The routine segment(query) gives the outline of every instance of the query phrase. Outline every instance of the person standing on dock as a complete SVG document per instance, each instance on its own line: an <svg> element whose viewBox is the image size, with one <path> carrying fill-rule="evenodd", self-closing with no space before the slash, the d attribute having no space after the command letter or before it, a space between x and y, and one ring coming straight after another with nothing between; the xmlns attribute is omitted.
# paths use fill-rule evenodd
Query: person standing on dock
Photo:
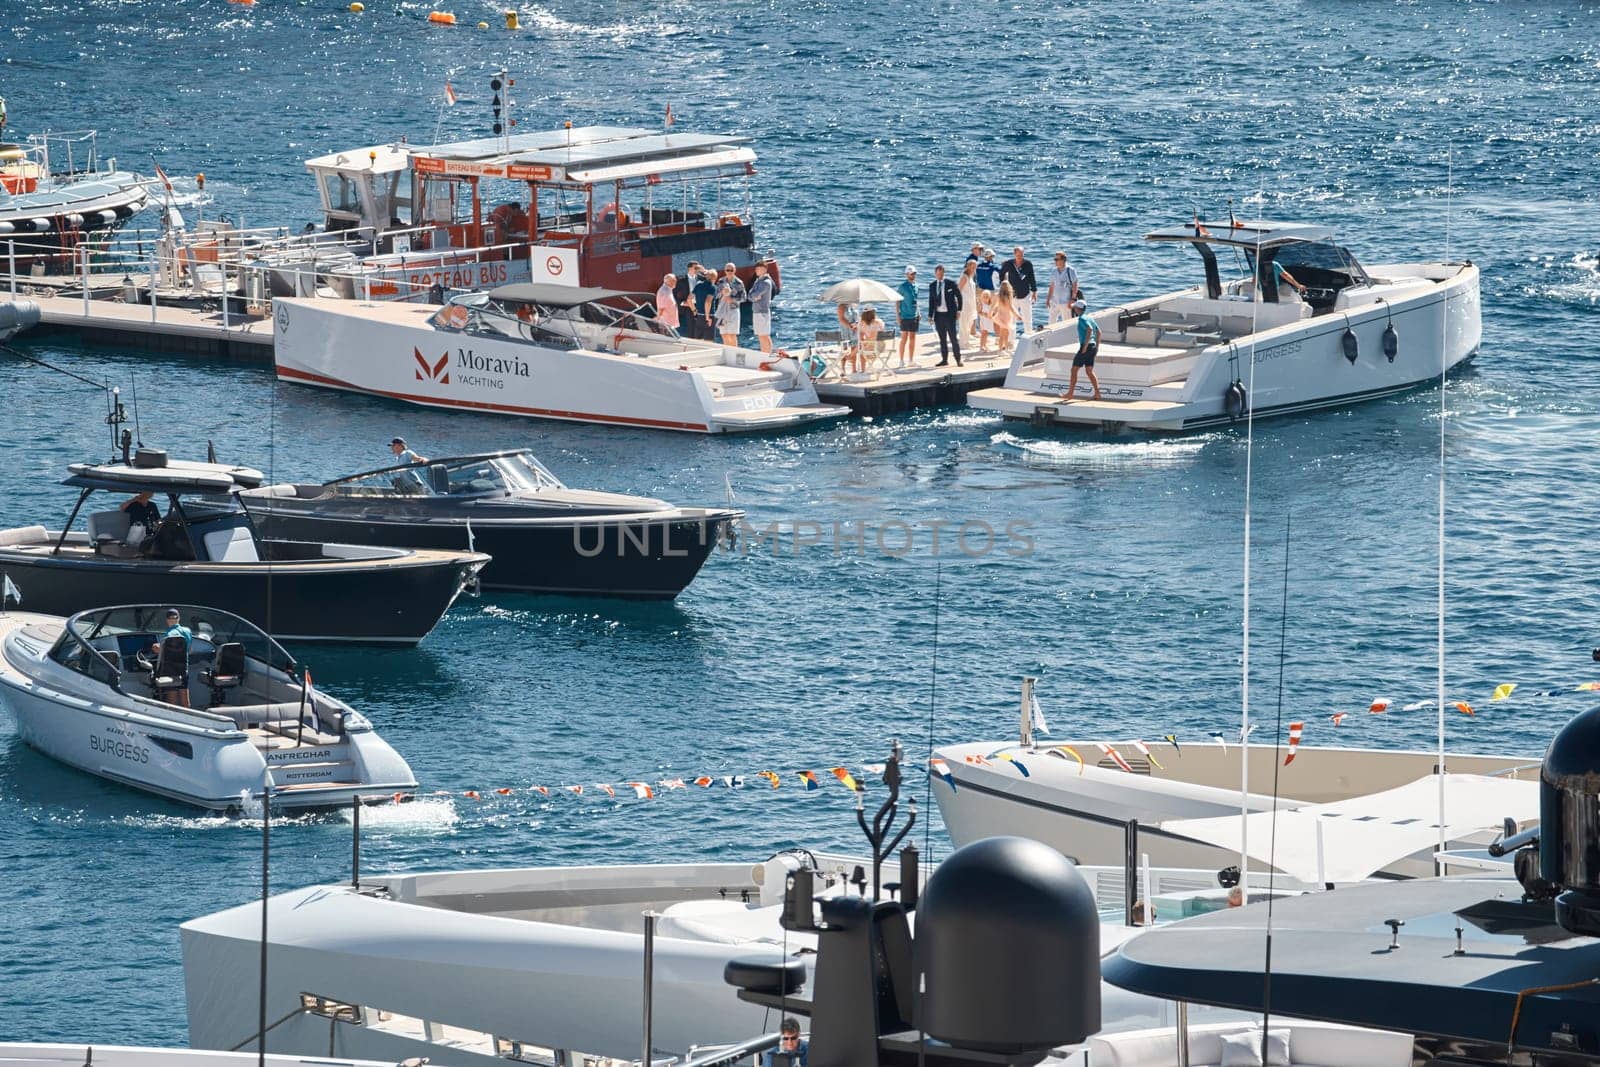
<svg viewBox="0 0 1600 1067"><path fill-rule="evenodd" d="M934 280L929 287L929 311L939 340L941 357L938 366L947 366L953 352L957 367L962 366L959 320L963 306L962 295L956 283L946 280L944 265L936 265L934 272Z"/></svg>
<svg viewBox="0 0 1600 1067"><path fill-rule="evenodd" d="M716 325L723 344L729 347L736 347L740 323L740 305L745 301L746 289L737 276L737 268L732 262L725 265L723 276L716 286Z"/></svg>
<svg viewBox="0 0 1600 1067"><path fill-rule="evenodd" d="M656 320L660 325L674 329L678 328L680 321L676 291L677 280L675 275L669 272L663 278L662 283L655 296Z"/></svg>
<svg viewBox="0 0 1600 1067"><path fill-rule="evenodd" d="M1002 266L1000 276L1002 281L1010 283L1015 311L1022 324L1020 334L1025 335L1033 323L1033 309L1037 287L1034 266L1024 255L1024 249L1018 245L1014 250L1013 257Z"/></svg>
<svg viewBox="0 0 1600 1067"><path fill-rule="evenodd" d="M773 349L771 320L773 285L765 262L759 262L755 268L755 277L749 289L749 296L752 312L752 328L758 339L760 350L764 353L770 353Z"/></svg>
<svg viewBox="0 0 1600 1067"><path fill-rule="evenodd" d="M1098 381L1093 368L1099 345L1101 331L1097 322L1086 313L1086 304L1081 298L1071 305L1071 312L1076 315L1078 324L1079 347L1074 356L1067 393L1060 399L1068 401L1074 399L1079 368L1084 370L1093 389L1092 401L1101 400Z"/></svg>
<svg viewBox="0 0 1600 1067"><path fill-rule="evenodd" d="M962 336L969 341L975 341L977 337L976 324L977 320L979 297L975 278L978 260L970 257L964 264L962 274L956 282L961 295L961 303L959 320Z"/></svg>
<svg viewBox="0 0 1600 1067"><path fill-rule="evenodd" d="M998 288L1000 267L994 261L994 251L990 248L984 248L981 260L976 268L976 282L979 289L992 293L996 292Z"/></svg>
<svg viewBox="0 0 1600 1067"><path fill-rule="evenodd" d="M905 272L905 279L897 289L899 296L898 311L900 334L898 345L900 366L914 365L916 341L920 322L919 315L919 296L916 284L916 268L908 266Z"/></svg>
<svg viewBox="0 0 1600 1067"><path fill-rule="evenodd" d="M1071 319L1071 306L1079 297L1077 274L1074 268L1069 264L1064 250L1054 254L1054 266L1051 272L1047 297L1047 323L1052 326L1060 322L1065 322Z"/></svg>

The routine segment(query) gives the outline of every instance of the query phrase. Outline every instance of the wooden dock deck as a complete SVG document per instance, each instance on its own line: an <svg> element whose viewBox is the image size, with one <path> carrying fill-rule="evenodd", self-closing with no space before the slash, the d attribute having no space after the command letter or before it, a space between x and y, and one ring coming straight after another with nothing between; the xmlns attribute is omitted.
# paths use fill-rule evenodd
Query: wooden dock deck
<svg viewBox="0 0 1600 1067"><path fill-rule="evenodd" d="M830 355L830 372L814 383L820 400L847 406L857 415L880 415L931 407L962 404L970 392L1003 384L1011 361L1011 352L992 352L981 354L963 347L963 365L938 366L939 348L937 336L929 330L918 334L914 368L896 369L897 356L891 356L887 370L875 369L867 373L864 380L841 379L837 372L837 356Z"/></svg>

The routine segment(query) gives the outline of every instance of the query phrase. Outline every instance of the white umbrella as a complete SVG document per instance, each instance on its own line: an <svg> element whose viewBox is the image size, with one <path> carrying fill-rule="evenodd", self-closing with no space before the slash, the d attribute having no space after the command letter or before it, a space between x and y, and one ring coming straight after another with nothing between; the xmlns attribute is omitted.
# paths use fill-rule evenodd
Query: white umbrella
<svg viewBox="0 0 1600 1067"><path fill-rule="evenodd" d="M822 291L818 298L820 302L840 304L883 303L897 302L901 295L895 290L884 284L870 278L858 277L833 284Z"/></svg>

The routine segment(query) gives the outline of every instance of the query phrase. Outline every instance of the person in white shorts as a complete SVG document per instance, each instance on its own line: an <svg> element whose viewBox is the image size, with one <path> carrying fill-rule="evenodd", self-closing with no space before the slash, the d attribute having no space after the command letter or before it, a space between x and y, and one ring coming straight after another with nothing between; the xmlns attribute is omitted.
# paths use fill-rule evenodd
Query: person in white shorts
<svg viewBox="0 0 1600 1067"><path fill-rule="evenodd" d="M1054 253L1054 265L1051 271L1047 296L1048 326L1069 321L1072 317L1071 305L1078 297L1078 283L1076 270L1068 263L1064 250Z"/></svg>
<svg viewBox="0 0 1600 1067"><path fill-rule="evenodd" d="M748 296L752 312L752 328L758 339L760 348L763 353L771 353L773 345L771 334L771 302L774 288L765 261L755 266L755 278L750 286Z"/></svg>

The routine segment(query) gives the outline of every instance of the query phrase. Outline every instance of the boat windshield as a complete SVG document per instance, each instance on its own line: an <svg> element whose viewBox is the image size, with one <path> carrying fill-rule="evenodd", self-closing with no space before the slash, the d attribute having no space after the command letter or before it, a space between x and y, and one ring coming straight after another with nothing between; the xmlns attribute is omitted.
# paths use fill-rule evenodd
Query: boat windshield
<svg viewBox="0 0 1600 1067"><path fill-rule="evenodd" d="M85 646L102 654L114 652L126 663L161 638L169 630L165 617L170 604L114 607L85 612L69 620L67 631ZM240 644L247 658L292 675L298 672L295 662L286 650L253 624L233 614L213 608L178 605L182 625L188 628L193 636L190 658L211 654L224 644Z"/></svg>
<svg viewBox="0 0 1600 1067"><path fill-rule="evenodd" d="M580 347L593 337L596 328L603 333L625 330L633 334L650 335L676 341L680 334L654 319L652 305L640 302L627 307L619 307L597 300L574 304L543 304L533 301L497 300L482 292L454 298L430 318L429 323L438 329L524 340L566 349Z"/></svg>
<svg viewBox="0 0 1600 1067"><path fill-rule="evenodd" d="M529 451L521 451L507 454L443 459L429 463L419 463L387 469L333 483L331 487L337 495L355 497L387 496L432 497L457 497L529 492L564 488L564 484Z"/></svg>

